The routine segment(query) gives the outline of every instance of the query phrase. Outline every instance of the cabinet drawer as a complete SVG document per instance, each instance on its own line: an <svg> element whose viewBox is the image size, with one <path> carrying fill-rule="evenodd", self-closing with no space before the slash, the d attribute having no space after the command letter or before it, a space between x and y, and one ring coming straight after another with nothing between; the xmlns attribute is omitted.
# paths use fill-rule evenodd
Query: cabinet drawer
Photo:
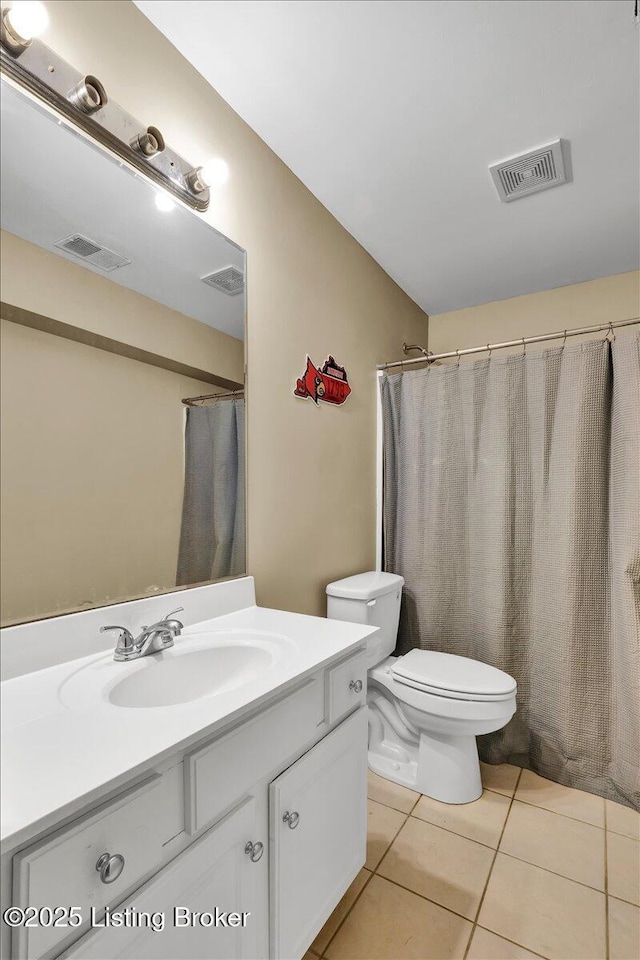
<svg viewBox="0 0 640 960"><path fill-rule="evenodd" d="M326 717L329 724L334 723L349 712L366 701L366 683L367 679L366 656L365 651L361 651L327 671L327 702Z"/></svg>
<svg viewBox="0 0 640 960"><path fill-rule="evenodd" d="M323 723L324 717L322 684L315 679L311 679L295 692L219 739L187 756L184 762L186 786L186 830L193 834L212 821L237 801L264 776L304 749L318 734L317 728Z"/></svg>
<svg viewBox="0 0 640 960"><path fill-rule="evenodd" d="M88 923L92 907L98 915L104 907L119 900L163 860L163 844L184 829L184 811L182 771L180 763L162 776L154 775L83 818L19 853L13 859L13 904L22 907L80 906L84 925ZM78 928L38 926L13 930L12 955L18 958L37 958L50 951ZM124 856L124 867L116 880L103 883L95 864L104 853Z"/></svg>

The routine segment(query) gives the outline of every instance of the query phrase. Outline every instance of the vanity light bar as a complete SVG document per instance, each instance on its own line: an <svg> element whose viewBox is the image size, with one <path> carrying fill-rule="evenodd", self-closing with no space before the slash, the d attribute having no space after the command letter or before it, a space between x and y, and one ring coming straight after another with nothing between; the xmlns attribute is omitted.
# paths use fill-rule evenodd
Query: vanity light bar
<svg viewBox="0 0 640 960"><path fill-rule="evenodd" d="M48 105L103 146L193 209L200 212L207 210L210 198L209 188L198 175L201 168L195 167L167 146L160 131L154 127L145 127L107 96L106 90L96 77L82 75L40 40L33 38L20 43L10 28L9 9L2 6L0 17L2 29L0 39L0 73Z"/></svg>

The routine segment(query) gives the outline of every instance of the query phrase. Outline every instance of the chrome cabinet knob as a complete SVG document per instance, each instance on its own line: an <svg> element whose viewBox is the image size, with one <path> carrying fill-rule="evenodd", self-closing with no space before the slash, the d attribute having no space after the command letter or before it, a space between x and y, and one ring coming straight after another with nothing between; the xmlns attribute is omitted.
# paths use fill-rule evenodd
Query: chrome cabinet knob
<svg viewBox="0 0 640 960"><path fill-rule="evenodd" d="M283 823L287 823L290 829L295 829L298 825L300 818L299 812L294 811L292 812L286 811L282 817Z"/></svg>
<svg viewBox="0 0 640 960"><path fill-rule="evenodd" d="M99 873L101 882L106 884L111 883L118 879L124 869L125 859L123 855L119 854L112 855L106 851L98 860L96 864L96 869Z"/></svg>
<svg viewBox="0 0 640 960"><path fill-rule="evenodd" d="M256 842L248 841L245 846L244 851L250 858L252 862L257 862L262 858L264 850L264 846L262 842Z"/></svg>
<svg viewBox="0 0 640 960"><path fill-rule="evenodd" d="M353 691L358 694L363 690L363 684L361 680L351 680L349 684L349 689Z"/></svg>

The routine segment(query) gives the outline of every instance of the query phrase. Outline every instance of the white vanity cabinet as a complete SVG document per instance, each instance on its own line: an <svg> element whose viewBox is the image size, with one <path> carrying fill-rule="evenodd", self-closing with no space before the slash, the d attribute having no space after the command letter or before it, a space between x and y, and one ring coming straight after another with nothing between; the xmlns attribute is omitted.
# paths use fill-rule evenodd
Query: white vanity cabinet
<svg viewBox="0 0 640 960"><path fill-rule="evenodd" d="M19 848L12 857L13 907L79 906L83 927L30 927L11 930L10 960L115 960L119 958L158 960L294 960L302 956L365 861L367 768L366 667L361 647L312 674L234 722L164 761L97 807L79 812L75 819ZM113 875L96 870L96 862L106 853L113 859Z"/></svg>

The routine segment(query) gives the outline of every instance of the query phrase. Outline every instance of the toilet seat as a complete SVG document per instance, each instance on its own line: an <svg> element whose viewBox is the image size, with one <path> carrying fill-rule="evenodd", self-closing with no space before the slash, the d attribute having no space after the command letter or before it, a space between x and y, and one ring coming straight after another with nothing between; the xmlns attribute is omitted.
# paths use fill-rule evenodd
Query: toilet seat
<svg viewBox="0 0 640 960"><path fill-rule="evenodd" d="M461 656L433 651L414 649L405 655L396 659L391 669L392 677L399 683L436 696L469 701L503 701L514 697L517 687L515 680L506 673L487 664Z"/></svg>

